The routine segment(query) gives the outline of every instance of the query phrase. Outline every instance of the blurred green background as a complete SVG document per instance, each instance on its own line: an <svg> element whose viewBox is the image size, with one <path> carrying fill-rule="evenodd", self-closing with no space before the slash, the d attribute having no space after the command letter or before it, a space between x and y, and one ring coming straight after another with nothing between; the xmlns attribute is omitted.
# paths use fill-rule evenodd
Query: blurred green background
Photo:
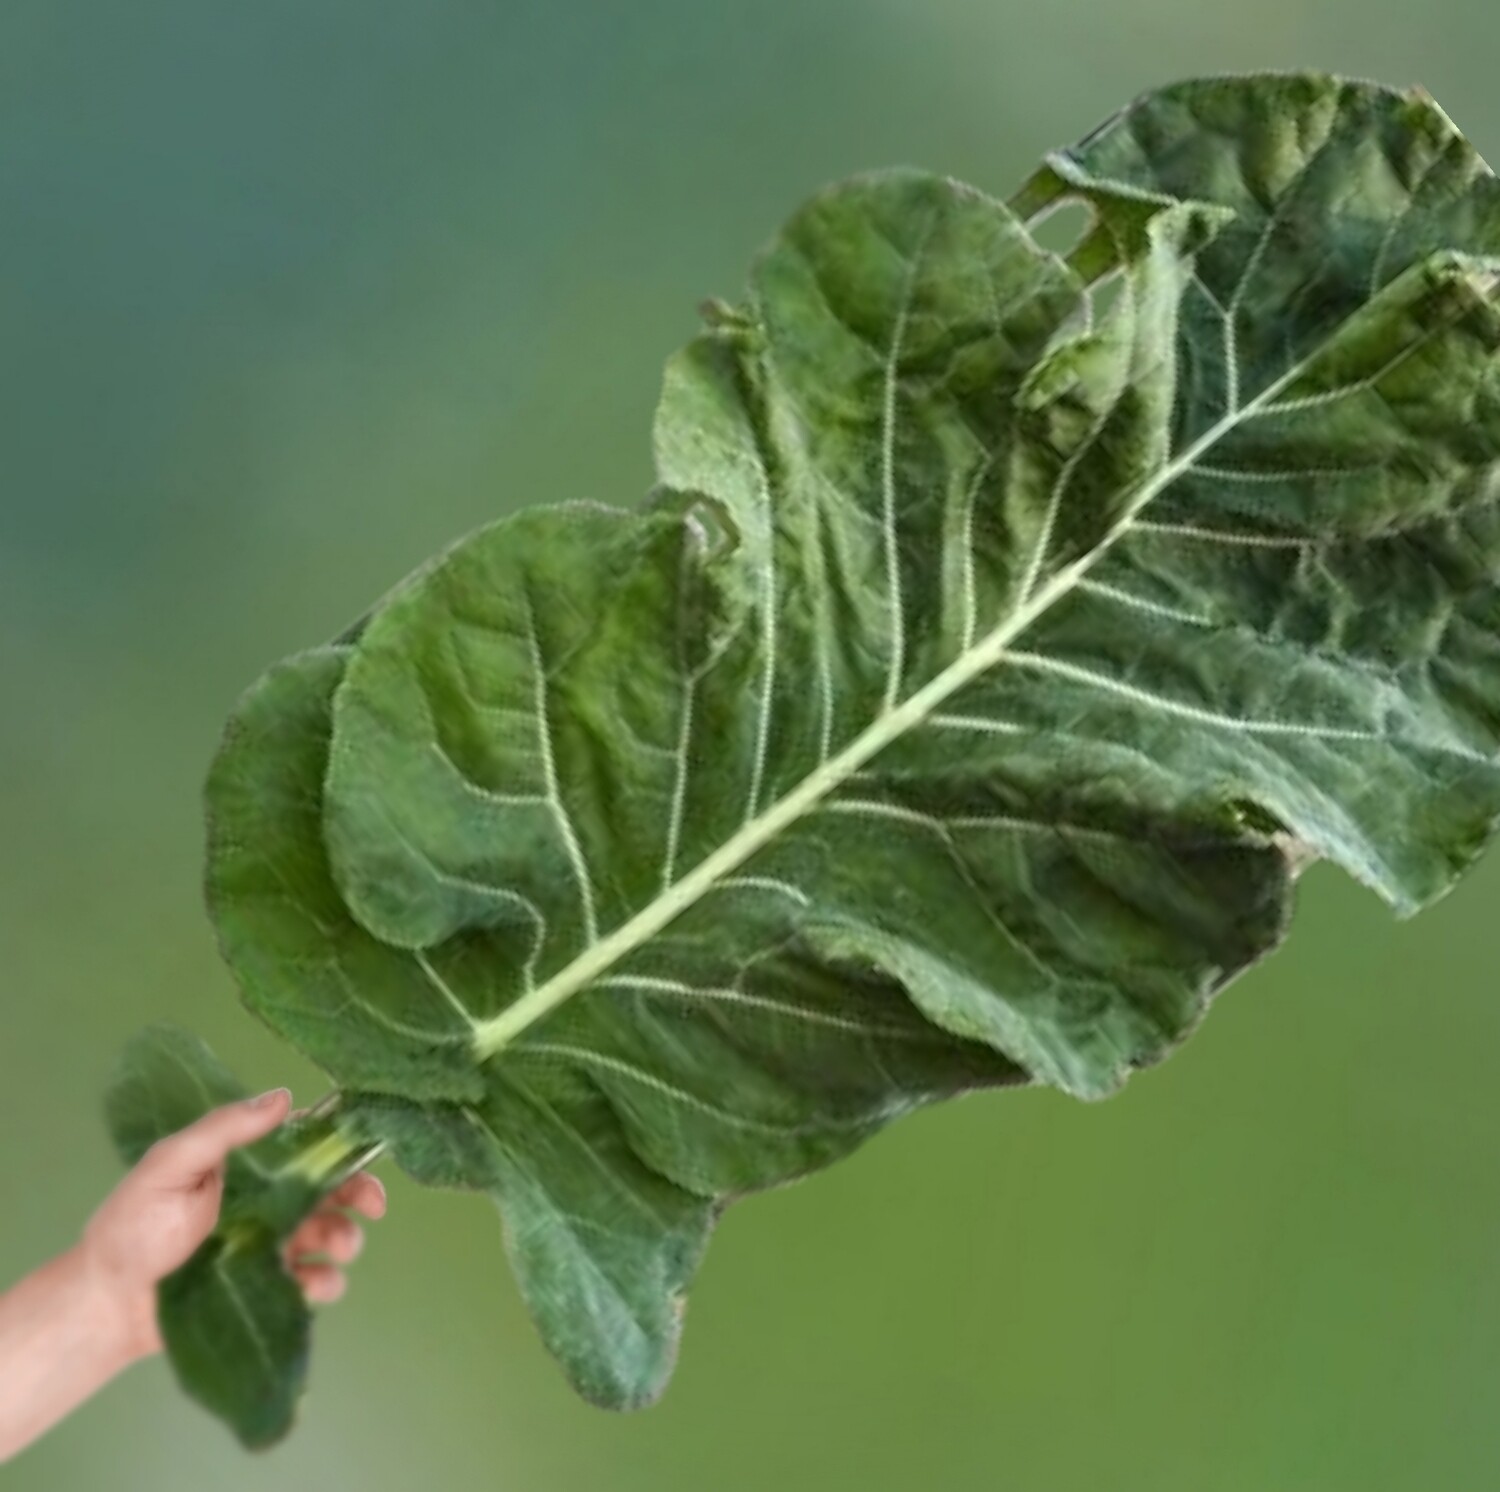
<svg viewBox="0 0 1500 1492"><path fill-rule="evenodd" d="M66 1244L117 1173L98 1119L99 1094L117 1047L144 1020L171 1017L202 1031L248 1080L318 1097L320 1077L238 1009L200 909L199 781L231 700L269 660L330 635L428 552L486 519L536 499L628 499L649 484L648 425L663 357L692 331L700 297L738 291L750 253L803 195L830 178L883 163L924 164L1004 193L1044 149L1078 136L1145 86L1194 73L1312 65L1428 86L1481 149L1500 160L1500 15L1484 0L1372 9L1365 0L1266 0L1237 8L1185 0L780 0L760 3L404 0L8 0L0 14L0 1062L0 1282ZM1291 947L1232 990L1188 1052L1101 1107L1040 1093L973 1099L908 1121L826 1176L730 1212L695 1294L677 1383L656 1411L612 1418L573 1400L524 1321L487 1204L393 1182L393 1215L374 1235L349 1302L323 1316L303 1426L269 1458L247 1458L151 1364L134 1371L0 1477L15 1492L301 1489L751 1489L1022 1488L1029 1492L1371 1492L1494 1487L1500 1462L1500 990L1500 857L1413 926L1327 872L1308 877Z"/></svg>

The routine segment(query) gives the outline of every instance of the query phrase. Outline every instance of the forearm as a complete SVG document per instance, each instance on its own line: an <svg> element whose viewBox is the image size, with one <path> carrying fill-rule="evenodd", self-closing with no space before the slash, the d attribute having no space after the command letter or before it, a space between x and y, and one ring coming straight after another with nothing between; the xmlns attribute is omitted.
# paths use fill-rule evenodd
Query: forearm
<svg viewBox="0 0 1500 1492"><path fill-rule="evenodd" d="M129 1365L154 1350L149 1301L124 1302L80 1245L43 1266L0 1298L0 1463L10 1459Z"/></svg>

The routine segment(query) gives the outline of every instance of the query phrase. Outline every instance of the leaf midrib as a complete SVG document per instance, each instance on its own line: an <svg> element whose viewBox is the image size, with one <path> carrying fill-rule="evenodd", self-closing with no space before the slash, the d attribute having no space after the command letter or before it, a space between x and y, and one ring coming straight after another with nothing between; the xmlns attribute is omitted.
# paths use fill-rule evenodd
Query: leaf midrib
<svg viewBox="0 0 1500 1492"><path fill-rule="evenodd" d="M730 875L847 781L881 751L931 716L944 701L1004 659L1009 645L1077 584L1130 530L1141 512L1237 427L1255 417L1304 374L1338 333L1336 328L1322 344L1265 387L1256 397L1225 415L1151 477L1145 478L1118 518L1093 549L1054 574L981 639L903 701L883 712L842 750L825 761L768 809L750 820L662 894L589 947L540 986L524 994L499 1015L475 1024L473 1042L480 1061L488 1061L513 1044L523 1033L658 934L709 892L722 877ZM1365 384L1372 386L1446 327L1434 322Z"/></svg>

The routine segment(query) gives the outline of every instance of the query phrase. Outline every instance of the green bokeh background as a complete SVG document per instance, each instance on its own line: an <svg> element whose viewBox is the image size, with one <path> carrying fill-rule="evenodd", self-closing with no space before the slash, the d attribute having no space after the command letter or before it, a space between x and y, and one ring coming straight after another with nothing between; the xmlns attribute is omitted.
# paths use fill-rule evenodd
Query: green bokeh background
<svg viewBox="0 0 1500 1492"><path fill-rule="evenodd" d="M700 297L738 292L749 255L802 196L828 179L874 165L925 164L1004 193L1045 148L1076 137L1145 86L1193 73L1314 65L1429 87L1479 147L1500 160L1500 17L1487 1L1263 0L1236 8L1193 0L768 0L545 3L541 0L6 0L0 32L0 1282L65 1245L117 1174L97 1114L112 1055L139 1023L164 1016L200 1029L248 1080L318 1097L320 1077L238 1009L200 909L199 781L231 700L269 660L334 633L395 578L457 534L526 502L584 497L626 501L649 484L648 425L663 357L692 331ZM1308 876L1292 945L1228 994L1190 1050L1101 1107L1040 1093L977 1098L911 1119L826 1176L730 1212L694 1296L677 1382L656 1411L612 1418L574 1400L530 1331L501 1258L497 1218L485 1203L392 1182L392 1216L374 1234L349 1301L322 1318L304 1422L283 1449L251 1459L177 1393L160 1362L135 1370L0 1476L16 1492L308 1489L802 1489L1020 1488L1030 1492L1462 1492L1494 1486L1500 1465L1499 857L1409 926L1327 871Z"/></svg>

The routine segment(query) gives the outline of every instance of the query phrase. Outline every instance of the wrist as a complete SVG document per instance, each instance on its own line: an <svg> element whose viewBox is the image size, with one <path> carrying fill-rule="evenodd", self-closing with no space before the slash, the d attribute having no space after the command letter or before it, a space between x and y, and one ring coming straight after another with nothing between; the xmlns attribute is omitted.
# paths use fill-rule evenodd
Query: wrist
<svg viewBox="0 0 1500 1492"><path fill-rule="evenodd" d="M90 1320L95 1325L101 1345L117 1358L121 1368L161 1350L154 1287L137 1283L112 1270L85 1236L65 1257Z"/></svg>

